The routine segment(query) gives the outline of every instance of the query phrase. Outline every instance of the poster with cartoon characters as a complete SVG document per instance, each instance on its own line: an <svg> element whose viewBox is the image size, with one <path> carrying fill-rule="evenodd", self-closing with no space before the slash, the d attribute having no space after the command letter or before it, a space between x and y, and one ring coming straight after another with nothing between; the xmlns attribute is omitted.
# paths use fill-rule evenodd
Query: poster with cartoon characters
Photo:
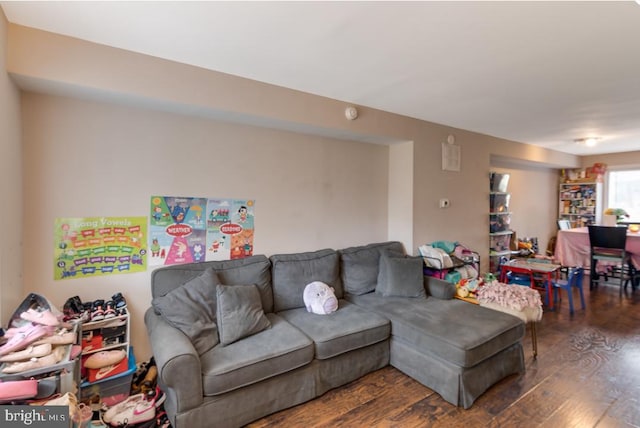
<svg viewBox="0 0 640 428"><path fill-rule="evenodd" d="M54 280L87 277L123 273L146 272L147 260L147 217L94 217L92 218L59 218L55 220L54 231Z"/></svg>
<svg viewBox="0 0 640 428"><path fill-rule="evenodd" d="M150 265L166 265L241 258L253 255L254 217L254 200L221 199L190 197L152 196L150 208L151 212L149 237Z"/></svg>

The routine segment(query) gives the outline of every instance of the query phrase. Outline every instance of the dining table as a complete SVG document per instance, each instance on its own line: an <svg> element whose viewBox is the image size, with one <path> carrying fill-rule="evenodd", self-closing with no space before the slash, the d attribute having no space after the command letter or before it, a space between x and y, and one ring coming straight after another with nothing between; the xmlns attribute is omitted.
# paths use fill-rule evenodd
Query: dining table
<svg viewBox="0 0 640 428"><path fill-rule="evenodd" d="M589 238L588 227L581 227L564 230L559 230L557 234L554 258L556 262L562 265L571 267L578 266L590 268L590 242ZM630 255L633 265L636 269L640 269L640 233L637 232L627 231L626 250Z"/></svg>

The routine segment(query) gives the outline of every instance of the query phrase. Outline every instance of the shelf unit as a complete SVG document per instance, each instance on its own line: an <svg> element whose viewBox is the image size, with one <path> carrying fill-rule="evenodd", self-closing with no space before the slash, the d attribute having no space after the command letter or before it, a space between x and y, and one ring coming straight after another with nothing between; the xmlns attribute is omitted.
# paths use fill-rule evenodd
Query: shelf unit
<svg viewBox="0 0 640 428"><path fill-rule="evenodd" d="M489 217L489 272L496 274L500 272L500 265L508 261L511 256L510 243L513 232L510 228L511 218L511 212L509 211L510 193L507 192L509 178L509 174L490 172Z"/></svg>
<svg viewBox="0 0 640 428"><path fill-rule="evenodd" d="M130 332L129 313L124 313L126 314L102 320L84 323L82 325L82 357L86 356L96 352L117 349L124 349L127 353L128 358Z"/></svg>
<svg viewBox="0 0 640 428"><path fill-rule="evenodd" d="M583 227L593 224L601 224L602 216L602 183L594 182L572 182L559 184L559 195L558 220L569 220L572 228Z"/></svg>

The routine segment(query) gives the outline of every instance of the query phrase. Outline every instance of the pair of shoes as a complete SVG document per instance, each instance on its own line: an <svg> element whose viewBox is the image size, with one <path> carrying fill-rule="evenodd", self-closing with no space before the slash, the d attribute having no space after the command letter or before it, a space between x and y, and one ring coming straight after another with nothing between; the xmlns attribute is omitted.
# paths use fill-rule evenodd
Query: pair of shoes
<svg viewBox="0 0 640 428"><path fill-rule="evenodd" d="M52 349L51 344L38 344L40 345L34 343L19 351L11 352L5 355L0 357L0 363L9 362L14 362L28 360L32 358L37 358L42 357L51 353Z"/></svg>
<svg viewBox="0 0 640 428"><path fill-rule="evenodd" d="M60 325L60 320L52 313L50 309L39 309L31 308L26 311L20 314L20 318L35 323L54 327Z"/></svg>
<svg viewBox="0 0 640 428"><path fill-rule="evenodd" d="M103 308L105 303L103 299L98 299L93 302L91 312L91 321L99 321L104 319L105 317L105 313Z"/></svg>
<svg viewBox="0 0 640 428"><path fill-rule="evenodd" d="M114 303L114 308L117 310L121 310L126 308L127 304L126 300L122 294L122 293L118 292L112 296L112 300Z"/></svg>
<svg viewBox="0 0 640 428"><path fill-rule="evenodd" d="M22 350L34 342L52 333L53 332L52 327L36 324L37 325L29 324L26 329L19 328L19 331L15 332L5 344L0 349L0 356L4 355L17 350Z"/></svg>
<svg viewBox="0 0 640 428"><path fill-rule="evenodd" d="M147 400L145 394L137 394L130 397L126 400L108 409L102 416L103 421L113 426L132 425L146 422L155 418L155 413L156 409L154 400Z"/></svg>
<svg viewBox="0 0 640 428"><path fill-rule="evenodd" d="M76 340L76 333L72 331L69 331L65 328L61 328L52 334L41 339L33 343L36 344L43 344L47 343L53 345L65 345L74 343Z"/></svg>
<svg viewBox="0 0 640 428"><path fill-rule="evenodd" d="M79 296L73 296L66 301L63 307L64 320L66 321L80 319L85 312L83 304Z"/></svg>
<svg viewBox="0 0 640 428"><path fill-rule="evenodd" d="M54 348L50 354L37 358L32 358L25 361L21 361L10 363L6 363L1 372L8 374L20 373L26 371L49 367L55 365L63 359L66 350L64 346L59 346Z"/></svg>
<svg viewBox="0 0 640 428"><path fill-rule="evenodd" d="M117 313L116 308L115 310L115 305L114 301L108 301L105 303L105 307L104 318L108 319L116 317Z"/></svg>

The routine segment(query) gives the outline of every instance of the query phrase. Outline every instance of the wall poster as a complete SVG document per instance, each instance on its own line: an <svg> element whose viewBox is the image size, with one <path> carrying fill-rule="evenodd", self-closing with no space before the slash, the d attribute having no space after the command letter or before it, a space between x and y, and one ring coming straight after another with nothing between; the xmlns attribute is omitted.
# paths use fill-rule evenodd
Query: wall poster
<svg viewBox="0 0 640 428"><path fill-rule="evenodd" d="M122 273L146 272L147 260L147 217L94 217L90 218L56 218L54 229L54 280L88 277Z"/></svg>
<svg viewBox="0 0 640 428"><path fill-rule="evenodd" d="M149 265L167 265L243 258L253 254L254 223L254 200L240 199L221 199L197 197L151 196L149 243L150 254Z"/></svg>

